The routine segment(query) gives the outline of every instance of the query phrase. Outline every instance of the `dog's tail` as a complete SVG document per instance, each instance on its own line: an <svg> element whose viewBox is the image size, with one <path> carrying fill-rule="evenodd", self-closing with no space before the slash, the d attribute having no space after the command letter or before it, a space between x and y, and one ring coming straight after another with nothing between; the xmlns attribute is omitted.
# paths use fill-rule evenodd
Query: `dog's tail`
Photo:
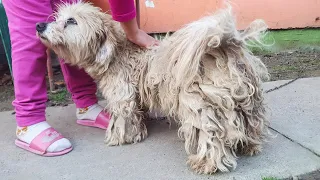
<svg viewBox="0 0 320 180"><path fill-rule="evenodd" d="M189 24L184 28L174 34L170 39L170 46L173 48L167 53L160 53L163 55L162 59L171 59L171 63L168 69L179 67L174 70L175 74L177 82L181 82L186 83L186 78L189 77L189 81L191 82L195 75L198 73L201 62L205 55L209 54L218 59L225 59L231 61L241 59L236 57L231 59L229 58L218 57L223 55L223 51L216 51L220 48L226 51L236 51L242 49L246 49L242 52L250 53L251 51L247 49L250 46L259 46L264 45L261 40L261 38L267 28L266 24L261 20L257 20L251 23L248 28L241 32L237 31L236 22L235 18L232 13L232 9L229 5L228 8L219 11L214 15L205 17L195 22ZM255 72L264 80L268 79L268 75L267 70L263 63L259 59L255 58L250 54L242 54L245 56L250 56L250 58L246 58L254 69ZM176 58L176 62L172 60Z"/></svg>

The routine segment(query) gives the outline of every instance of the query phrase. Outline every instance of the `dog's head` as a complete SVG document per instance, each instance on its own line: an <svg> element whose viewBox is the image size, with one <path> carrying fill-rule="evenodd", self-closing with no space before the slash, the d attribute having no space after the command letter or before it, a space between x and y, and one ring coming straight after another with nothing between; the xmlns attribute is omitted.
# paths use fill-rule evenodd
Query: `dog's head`
<svg viewBox="0 0 320 180"><path fill-rule="evenodd" d="M66 63L69 63L73 65L79 65L83 66L90 64L94 61L106 63L112 58L120 36L123 34L119 25L119 24L112 20L111 16L101 12L99 8L95 7L88 3L79 2L72 4L64 4L60 6L55 14L55 21L48 23L37 23L36 27L37 35L45 45L55 51L57 55L65 59Z"/></svg>

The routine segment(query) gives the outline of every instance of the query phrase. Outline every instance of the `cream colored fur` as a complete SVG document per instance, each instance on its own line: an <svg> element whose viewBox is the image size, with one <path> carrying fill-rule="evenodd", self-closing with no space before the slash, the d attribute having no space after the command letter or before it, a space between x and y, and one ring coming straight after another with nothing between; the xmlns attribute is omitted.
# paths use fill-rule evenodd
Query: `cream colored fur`
<svg viewBox="0 0 320 180"><path fill-rule="evenodd" d="M143 121L147 110L160 109L162 113L178 122L180 126L178 134L185 142L185 149L188 156L188 163L195 172L209 174L219 171L226 172L236 167L237 153L252 155L260 152L262 144L268 133L263 94L260 81L269 79L267 70L262 61L251 53L246 46L254 44L260 44L260 36L267 28L263 21L256 20L243 32L237 31L235 19L230 7L219 11L213 15L208 16L187 25L162 41L159 47L155 47L149 50L142 49L127 40L119 24L111 19L109 15L103 13L88 3L79 3L62 5L56 15L56 21L48 24L46 31L38 34L44 44L51 48L68 63L85 69L87 73L99 82L99 88L108 102L106 109L113 115L106 134L106 144L111 145L119 145L127 143L136 143L147 137L147 130ZM77 24L66 25L66 20L71 17L76 20Z"/></svg>

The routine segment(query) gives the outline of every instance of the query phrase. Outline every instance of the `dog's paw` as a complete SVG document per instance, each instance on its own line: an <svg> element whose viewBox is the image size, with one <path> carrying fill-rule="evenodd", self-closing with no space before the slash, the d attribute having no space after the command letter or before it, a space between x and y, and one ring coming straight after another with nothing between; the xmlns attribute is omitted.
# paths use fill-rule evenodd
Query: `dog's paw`
<svg viewBox="0 0 320 180"><path fill-rule="evenodd" d="M210 162L203 158L201 159L196 155L189 155L187 163L193 171L199 174L213 174L218 170L217 167L212 161Z"/></svg>
<svg viewBox="0 0 320 180"><path fill-rule="evenodd" d="M146 128L142 129L141 127L140 131L137 132L133 134L127 135L126 136L126 143L130 143L128 144L134 143L132 144L140 142L146 138L147 136L147 130Z"/></svg>
<svg viewBox="0 0 320 180"><path fill-rule="evenodd" d="M112 132L108 132L107 130L107 134L105 138L105 142L107 146L116 146L120 145L125 144L125 142L124 135L122 135L118 132L115 130L109 130Z"/></svg>
<svg viewBox="0 0 320 180"><path fill-rule="evenodd" d="M260 145L251 145L253 144L249 145L244 148L242 153L243 155L252 156L260 154L262 150L262 146Z"/></svg>
<svg viewBox="0 0 320 180"><path fill-rule="evenodd" d="M221 154L220 154L215 151L215 153L212 149L206 152L198 152L198 154L195 154L189 155L187 163L193 171L199 174L213 174L217 172L217 171L224 172L230 172L230 171L235 169L237 165L237 163L235 157L231 156L231 154L227 154L223 155L222 154L224 152L220 152ZM222 155L222 156L219 157L219 155Z"/></svg>
<svg viewBox="0 0 320 180"><path fill-rule="evenodd" d="M144 124L140 124L140 127L139 127L132 125L127 125L129 124L125 125L128 127L124 128L114 128L108 131L110 131L111 132L107 132L107 137L106 135L105 143L109 146L116 146L126 144L132 144L140 142L147 137L147 129L145 125Z"/></svg>

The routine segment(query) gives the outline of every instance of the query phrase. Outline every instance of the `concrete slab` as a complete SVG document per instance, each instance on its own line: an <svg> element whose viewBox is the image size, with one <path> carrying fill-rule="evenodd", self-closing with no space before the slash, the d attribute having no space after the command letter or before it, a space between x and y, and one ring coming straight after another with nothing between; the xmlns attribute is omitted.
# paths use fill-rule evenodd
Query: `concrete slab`
<svg viewBox="0 0 320 180"><path fill-rule="evenodd" d="M281 85L286 83L290 81L291 80L281 80L277 81L271 81L263 83L262 88L263 86L264 91L266 91L273 88Z"/></svg>
<svg viewBox="0 0 320 180"><path fill-rule="evenodd" d="M297 142L320 156L320 86L320 77L316 78L312 78L300 79L291 84L280 89L267 94L266 99L269 105L271 114L271 127L280 132L294 141ZM277 83L269 83L269 86L273 86Z"/></svg>
<svg viewBox="0 0 320 180"><path fill-rule="evenodd" d="M177 137L176 128L169 129L165 121L152 121L148 123L149 137L141 143L134 145L127 145L120 147L108 147L103 144L104 130L76 125L74 113L76 108L72 105L67 107L62 107L48 108L47 113L48 121L59 131L73 143L74 150L68 154L63 156L50 158L38 156L15 147L14 143L15 137L14 133L15 129L14 115L9 112L4 112L0 113L2 124L0 127L1 137L0 143L1 147L0 160L0 179L12 180L21 179L43 179L47 180L56 179L68 179L88 180L92 179L96 180L103 179L167 179L181 180L190 179L252 180L258 180L262 177L273 176L281 178L313 171L320 168L320 158L302 147L280 135L270 141L266 146L262 154L252 157L241 157L238 162L238 168L233 172L226 174L218 174L214 176L202 176L194 174L185 164L186 160L183 144Z"/></svg>

